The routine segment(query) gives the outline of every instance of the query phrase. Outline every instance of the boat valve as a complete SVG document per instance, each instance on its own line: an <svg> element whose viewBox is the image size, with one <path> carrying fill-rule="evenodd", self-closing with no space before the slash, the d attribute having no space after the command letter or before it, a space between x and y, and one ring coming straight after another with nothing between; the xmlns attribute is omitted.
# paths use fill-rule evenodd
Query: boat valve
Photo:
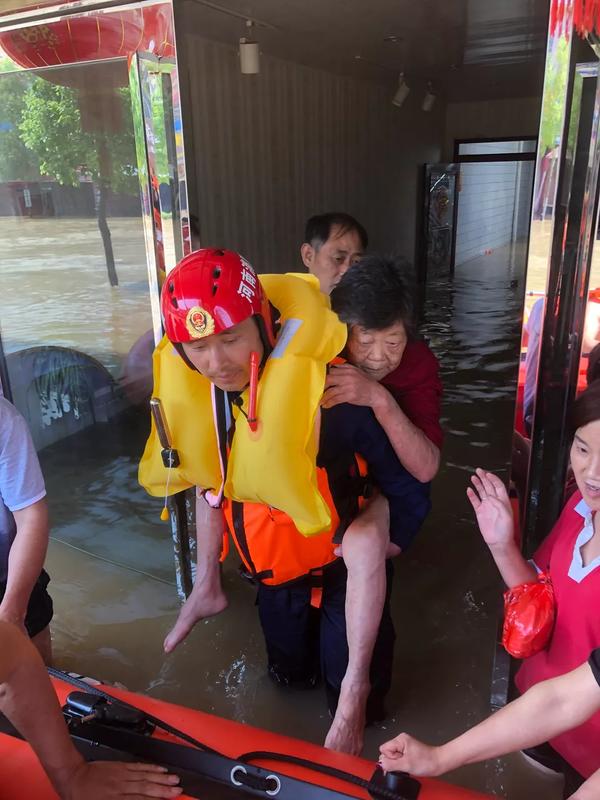
<svg viewBox="0 0 600 800"><path fill-rule="evenodd" d="M76 691L69 694L63 712L69 715L73 723L82 724L94 721L109 725L131 729L144 733L150 732L148 727L153 728L147 719L143 711L120 704L117 700L109 702L104 698L90 693Z"/></svg>

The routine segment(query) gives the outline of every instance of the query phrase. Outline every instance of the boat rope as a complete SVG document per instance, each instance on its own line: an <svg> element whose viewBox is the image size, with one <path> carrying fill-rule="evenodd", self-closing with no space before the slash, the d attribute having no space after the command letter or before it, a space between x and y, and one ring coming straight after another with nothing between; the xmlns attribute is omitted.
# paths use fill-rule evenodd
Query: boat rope
<svg viewBox="0 0 600 800"><path fill-rule="evenodd" d="M304 758L283 753L267 751L252 751L243 754L234 760L248 764L257 761L274 761L302 767L315 773L320 773L365 790L373 797L383 800L416 800L420 790L420 783L406 774L397 772L396 785L392 788L386 785L380 770L376 769L370 781L340 769ZM131 711L140 712L139 708L96 687L70 674L48 666L47 671L51 676L101 698L110 703L118 703ZM202 751L227 759L231 758L160 719L142 710L145 719L160 729L176 737ZM270 796L276 787L271 784L279 779L274 775L263 777L247 773L240 764L233 784L264 792Z"/></svg>
<svg viewBox="0 0 600 800"><path fill-rule="evenodd" d="M330 766L292 755L267 751L253 751L240 755L239 760L248 763L255 761L276 761L302 767L346 782L366 790L372 795L389 800L412 800L417 797L420 789L420 784L405 773L395 773L401 786L397 789L390 789L380 784L374 783L373 778L367 780L348 772Z"/></svg>

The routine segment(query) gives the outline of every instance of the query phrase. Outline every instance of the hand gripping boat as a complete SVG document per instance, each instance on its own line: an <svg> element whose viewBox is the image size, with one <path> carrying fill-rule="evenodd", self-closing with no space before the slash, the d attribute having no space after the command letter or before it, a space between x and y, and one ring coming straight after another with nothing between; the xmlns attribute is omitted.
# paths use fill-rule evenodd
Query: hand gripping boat
<svg viewBox="0 0 600 800"><path fill-rule="evenodd" d="M288 800L351 800L355 798L386 800L482 800L487 796L429 779L415 779L399 772L385 776L366 760L326 750L321 747L143 696L112 688L107 692L51 669L55 689L76 746L87 760L139 760L163 764L180 776L185 798L204 800L247 800L253 798ZM33 752L6 719L0 716L0 800L56 800L56 796Z"/></svg>

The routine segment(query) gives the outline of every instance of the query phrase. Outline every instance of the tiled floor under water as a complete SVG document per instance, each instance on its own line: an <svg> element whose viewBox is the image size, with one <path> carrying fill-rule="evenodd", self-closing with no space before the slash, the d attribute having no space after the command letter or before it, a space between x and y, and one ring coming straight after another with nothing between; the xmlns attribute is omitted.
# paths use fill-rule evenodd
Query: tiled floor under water
<svg viewBox="0 0 600 800"><path fill-rule="evenodd" d="M160 502L149 499L136 485L136 465L130 441L120 451L97 429L69 454L64 442L42 452L54 522L48 565L56 611L53 629L56 665L107 680L157 697L316 742L323 741L329 722L321 692L288 693L273 686L265 674L263 649L252 588L237 578L237 560L230 558L223 573L231 605L222 615L199 624L179 651L167 657L162 654L162 640L177 614L169 529L159 521ZM504 252L458 267L454 281L433 280L428 289L424 331L440 360L445 387L444 424L447 435L443 467L435 483L433 510L413 549L398 560L393 604L397 635L396 664L387 722L367 731L365 756L375 758L380 743L402 729L432 742L441 742L488 715L491 675L501 588L493 564L479 536L464 492L471 471L477 464L497 470L506 478L510 452L522 290L521 275ZM543 778L518 755L463 769L449 776L448 780L514 800L560 798L560 786ZM135 424L125 435L141 443L143 434Z"/></svg>

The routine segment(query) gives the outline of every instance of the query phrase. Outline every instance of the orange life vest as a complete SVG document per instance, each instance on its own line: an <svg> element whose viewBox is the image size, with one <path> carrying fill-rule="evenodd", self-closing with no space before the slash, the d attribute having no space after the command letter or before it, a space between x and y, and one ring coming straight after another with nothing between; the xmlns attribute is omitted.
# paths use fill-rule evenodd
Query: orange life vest
<svg viewBox="0 0 600 800"><path fill-rule="evenodd" d="M334 562L338 557L334 554L336 534L340 528L340 516L332 495L329 478L325 469L321 467L317 471L317 482L321 494L331 511L332 523L330 529L307 538L300 533L289 516L283 512L262 504L236 502L228 500L223 504L228 529L246 569L257 581L269 586L280 586L310 575L318 575L324 567ZM355 456L355 475L350 475L350 480L356 479L357 490L353 498L360 507L365 495L358 487L365 486L366 464L362 458Z"/></svg>

